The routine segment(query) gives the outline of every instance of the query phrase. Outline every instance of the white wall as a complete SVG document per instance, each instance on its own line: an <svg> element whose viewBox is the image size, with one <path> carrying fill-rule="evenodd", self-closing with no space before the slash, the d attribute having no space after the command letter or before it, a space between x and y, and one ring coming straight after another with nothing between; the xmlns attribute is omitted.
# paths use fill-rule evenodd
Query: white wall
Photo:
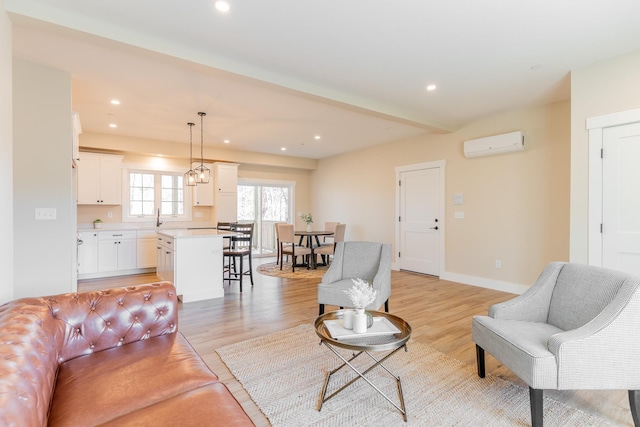
<svg viewBox="0 0 640 427"><path fill-rule="evenodd" d="M0 0L0 193L4 197L0 205L0 245L0 271L2 271L2 280L0 284L0 304L12 300L14 295L13 242L13 191L12 106L12 42L11 31L12 27L4 8L4 1Z"/></svg>
<svg viewBox="0 0 640 427"><path fill-rule="evenodd" d="M572 71L571 108L571 221L570 258L572 262L588 263L588 134L586 128L586 120L591 117L640 108L640 51L600 62Z"/></svg>
<svg viewBox="0 0 640 427"><path fill-rule="evenodd" d="M71 120L71 77L69 73L13 58L13 96L14 176L14 293L15 297L47 295L74 291L73 268L75 248L76 211L72 179L71 154L72 129ZM50 221L35 221L35 208L56 208L57 219Z"/></svg>

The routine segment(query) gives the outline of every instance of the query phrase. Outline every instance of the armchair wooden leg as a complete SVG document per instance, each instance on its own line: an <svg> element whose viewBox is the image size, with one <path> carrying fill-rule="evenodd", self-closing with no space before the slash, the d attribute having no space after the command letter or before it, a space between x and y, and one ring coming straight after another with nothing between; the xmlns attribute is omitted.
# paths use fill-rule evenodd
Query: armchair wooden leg
<svg viewBox="0 0 640 427"><path fill-rule="evenodd" d="M319 304L319 315L325 314L324 313L324 304Z"/></svg>
<svg viewBox="0 0 640 427"><path fill-rule="evenodd" d="M640 413L638 412L640 408L640 390L629 390L628 392L631 412L635 427L640 427Z"/></svg>
<svg viewBox="0 0 640 427"><path fill-rule="evenodd" d="M534 389L530 387L530 395L531 417L531 423L532 427L543 427L543 389Z"/></svg>
<svg viewBox="0 0 640 427"><path fill-rule="evenodd" d="M485 378L486 373L485 372L485 355L484 350L480 346L476 345L476 352L477 368L478 376L481 378Z"/></svg>

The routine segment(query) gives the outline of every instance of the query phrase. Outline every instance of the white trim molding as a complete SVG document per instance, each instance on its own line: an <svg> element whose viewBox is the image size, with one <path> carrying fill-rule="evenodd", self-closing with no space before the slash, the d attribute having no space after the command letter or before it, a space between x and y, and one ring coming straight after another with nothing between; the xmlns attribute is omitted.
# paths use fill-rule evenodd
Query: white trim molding
<svg viewBox="0 0 640 427"><path fill-rule="evenodd" d="M494 280L480 277L470 276L456 273L446 272L440 276L440 280L445 280L473 286L496 290L516 294L521 294L528 290L530 286L519 284Z"/></svg>
<svg viewBox="0 0 640 427"><path fill-rule="evenodd" d="M588 132L588 162L589 166L588 189L588 265L602 266L603 262L601 225L603 221L603 169L601 153L603 148L603 129L611 127L640 122L640 109L625 111L587 118L586 123L586 128Z"/></svg>

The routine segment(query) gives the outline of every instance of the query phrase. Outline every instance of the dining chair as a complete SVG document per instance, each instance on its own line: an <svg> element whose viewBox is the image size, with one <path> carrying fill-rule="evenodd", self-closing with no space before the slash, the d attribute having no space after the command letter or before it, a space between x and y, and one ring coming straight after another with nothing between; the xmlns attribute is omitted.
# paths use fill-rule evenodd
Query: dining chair
<svg viewBox="0 0 640 427"><path fill-rule="evenodd" d="M337 222L325 222L324 230L333 232L335 235L336 226L341 223ZM331 236L324 236L323 239L323 245L328 244L335 243L335 240L333 235Z"/></svg>
<svg viewBox="0 0 640 427"><path fill-rule="evenodd" d="M277 253L276 264L280 264L282 253L281 254L280 243L279 230L278 225L283 224L287 224L286 222L283 221L274 223L275 232L276 240L276 247Z"/></svg>
<svg viewBox="0 0 640 427"><path fill-rule="evenodd" d="M283 265L283 261L284 255L291 255L292 272L295 272L295 267L304 265L306 264L296 264L297 258L299 256L313 256L313 249L303 246L298 245L295 241L294 228L293 224L278 224L279 231L280 249L280 268L282 271ZM306 265L308 269L309 267L310 259L308 259Z"/></svg>
<svg viewBox="0 0 640 427"><path fill-rule="evenodd" d="M314 250L314 256L321 255L325 265L329 265L329 257L334 255L337 243L344 241L345 232L346 224L340 224L336 224L333 239L334 237L334 244L323 245L315 249Z"/></svg>
<svg viewBox="0 0 640 427"><path fill-rule="evenodd" d="M243 277L248 276L253 287L252 262L252 251L254 224L236 224L234 223L230 225L230 231L238 233L239 235L231 236L230 241L230 247L223 250L224 259L227 261L224 270L227 275L222 277L230 283L233 281L238 281L240 290L242 293ZM244 257L248 258L248 268L244 270Z"/></svg>

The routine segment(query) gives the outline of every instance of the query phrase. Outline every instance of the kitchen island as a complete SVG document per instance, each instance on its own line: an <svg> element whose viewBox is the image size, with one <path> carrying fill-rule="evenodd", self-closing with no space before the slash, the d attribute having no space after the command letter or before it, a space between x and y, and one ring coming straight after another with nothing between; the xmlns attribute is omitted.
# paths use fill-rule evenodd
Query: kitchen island
<svg viewBox="0 0 640 427"><path fill-rule="evenodd" d="M176 288L177 293L183 302L189 302L224 297L223 280L223 239L236 233L207 229L168 229L157 231L157 248L158 252L157 267L157 275L164 280L172 282Z"/></svg>

